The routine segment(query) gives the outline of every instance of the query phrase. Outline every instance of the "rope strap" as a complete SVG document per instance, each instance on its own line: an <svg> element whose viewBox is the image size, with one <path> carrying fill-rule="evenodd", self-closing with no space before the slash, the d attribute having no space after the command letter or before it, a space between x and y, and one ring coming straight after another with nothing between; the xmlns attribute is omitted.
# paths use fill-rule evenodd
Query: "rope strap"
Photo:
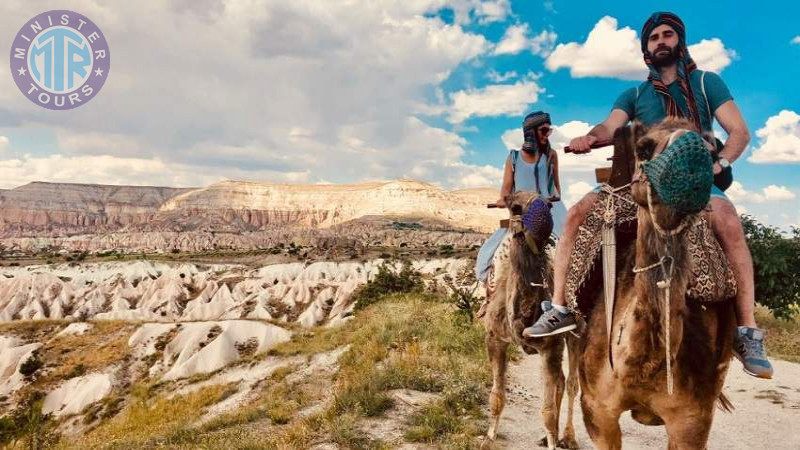
<svg viewBox="0 0 800 450"><path fill-rule="evenodd" d="M638 274L661 267L663 279L657 282L657 288L664 291L664 317L665 353L667 377L667 389L668 395L673 395L674 382L672 370L671 355L671 331L670 290L674 269L674 258L668 254L668 249L665 249L665 255L661 257L658 262L642 268L634 267L633 272Z"/></svg>

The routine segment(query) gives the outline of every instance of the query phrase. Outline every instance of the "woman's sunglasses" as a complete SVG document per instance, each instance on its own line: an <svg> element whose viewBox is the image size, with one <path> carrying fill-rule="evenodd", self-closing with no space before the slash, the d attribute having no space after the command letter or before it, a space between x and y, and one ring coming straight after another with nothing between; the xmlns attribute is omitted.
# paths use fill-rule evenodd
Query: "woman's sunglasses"
<svg viewBox="0 0 800 450"><path fill-rule="evenodd" d="M538 127L538 132L543 135L548 135L552 132L552 128L548 127L540 127L539 129Z"/></svg>

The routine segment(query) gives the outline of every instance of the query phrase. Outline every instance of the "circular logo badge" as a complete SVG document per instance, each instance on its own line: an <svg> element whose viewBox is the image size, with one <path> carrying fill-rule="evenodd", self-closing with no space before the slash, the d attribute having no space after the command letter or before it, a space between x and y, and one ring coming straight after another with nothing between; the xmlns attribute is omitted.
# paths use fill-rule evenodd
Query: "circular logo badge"
<svg viewBox="0 0 800 450"><path fill-rule="evenodd" d="M40 106L54 110L65 110L75 108L86 103L99 92L108 76L110 65L110 54L107 41L98 27L85 16L75 12L66 10L54 10L37 15L25 24L16 35L11 48L10 65L12 74L19 89L29 99Z"/></svg>

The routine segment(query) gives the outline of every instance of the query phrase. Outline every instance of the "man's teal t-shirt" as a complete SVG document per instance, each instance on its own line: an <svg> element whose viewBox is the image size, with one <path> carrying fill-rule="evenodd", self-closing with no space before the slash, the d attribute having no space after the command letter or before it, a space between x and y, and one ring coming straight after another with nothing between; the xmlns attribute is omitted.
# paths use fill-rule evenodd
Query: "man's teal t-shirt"
<svg viewBox="0 0 800 450"><path fill-rule="evenodd" d="M720 106L733 98L728 88L717 73L694 70L689 77L689 82L694 95L703 131L712 132L713 113ZM644 82L637 87L628 89L621 94L616 101L613 108L625 111L632 120L636 120L646 125L651 125L661 121L667 116L663 97L657 93L650 82ZM689 117L689 110L680 89L677 79L667 87L680 109ZM703 96L703 84L705 88L706 97ZM702 84L700 79L704 78Z"/></svg>

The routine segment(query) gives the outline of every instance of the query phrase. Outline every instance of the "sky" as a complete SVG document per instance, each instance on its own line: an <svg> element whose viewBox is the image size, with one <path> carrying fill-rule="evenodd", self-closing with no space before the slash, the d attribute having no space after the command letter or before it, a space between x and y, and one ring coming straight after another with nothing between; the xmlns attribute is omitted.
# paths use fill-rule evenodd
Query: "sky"
<svg viewBox="0 0 800 450"><path fill-rule="evenodd" d="M639 47L639 29L657 5L638 1L450 0L137 0L4 0L0 5L0 48L9 49L17 31L37 14L54 9L70 9L89 17L104 32L111 54L111 66L105 86L89 103L69 111L52 111L33 104L16 87L10 65L0 70L0 190L38 181L197 187L228 179L296 183L343 183L412 177L448 189L499 186L506 154L521 143L521 119L528 111L545 110L551 114L555 127L551 142L558 149L602 120L619 94L647 77ZM719 73L728 86L753 136L743 156L734 163L735 184L726 192L739 210L777 227L800 226L800 83L800 36L800 3L704 2L677 0L663 3L685 21L690 52L701 69ZM607 164L608 150L588 155L561 155L561 183L566 204L574 202L594 185L593 168Z"/></svg>

